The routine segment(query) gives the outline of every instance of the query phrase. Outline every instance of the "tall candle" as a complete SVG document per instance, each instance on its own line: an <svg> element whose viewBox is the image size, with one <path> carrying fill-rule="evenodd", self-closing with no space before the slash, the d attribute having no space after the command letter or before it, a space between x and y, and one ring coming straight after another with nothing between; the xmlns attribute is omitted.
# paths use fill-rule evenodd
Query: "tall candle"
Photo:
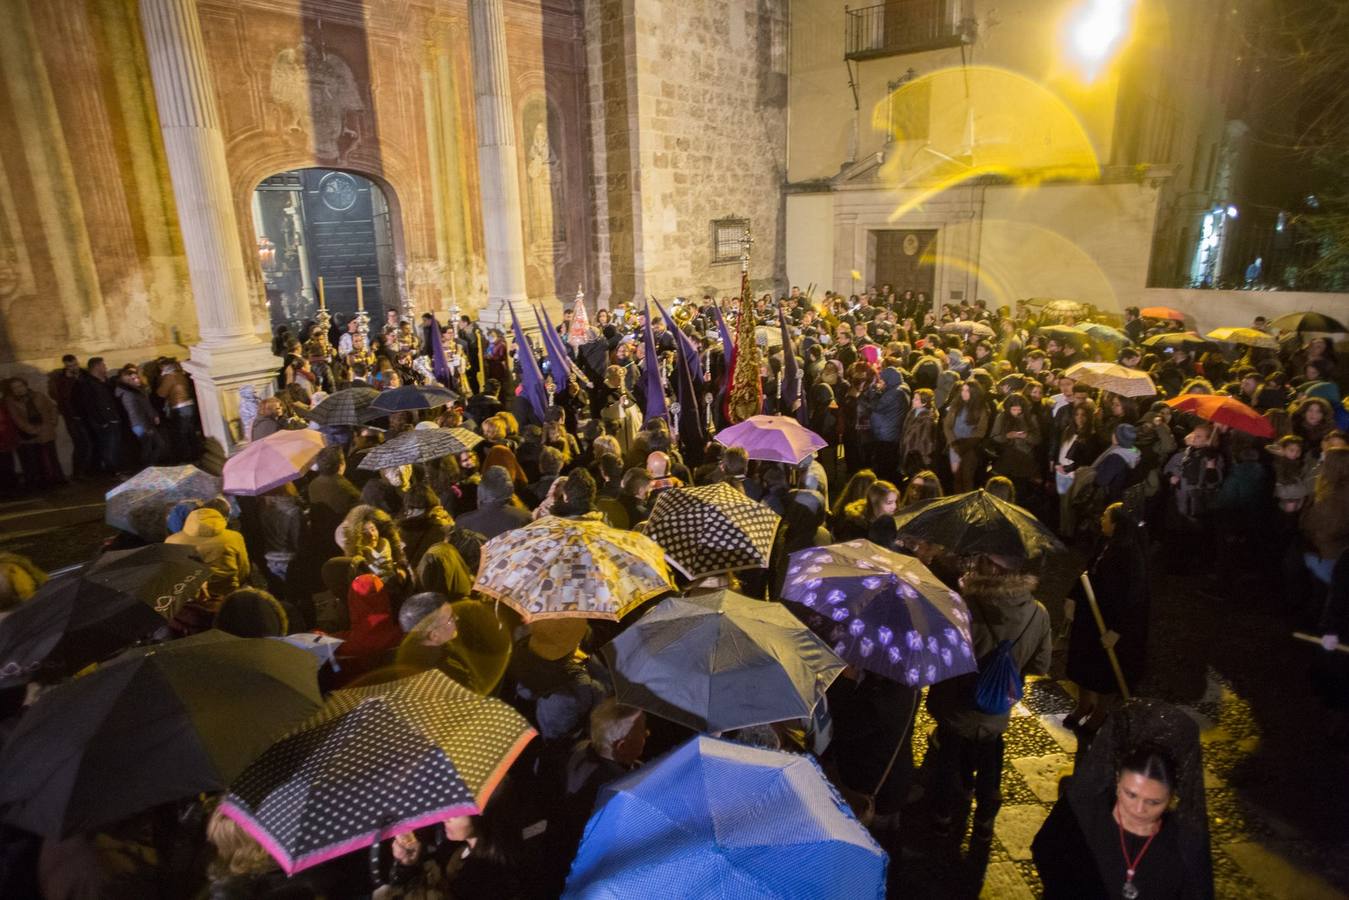
<svg viewBox="0 0 1349 900"><path fill-rule="evenodd" d="M324 282L323 276L318 277L318 284L319 306L320 309L326 309Z"/></svg>
<svg viewBox="0 0 1349 900"><path fill-rule="evenodd" d="M356 276L357 308L360 312L364 310L363 292L362 280L360 276Z"/></svg>

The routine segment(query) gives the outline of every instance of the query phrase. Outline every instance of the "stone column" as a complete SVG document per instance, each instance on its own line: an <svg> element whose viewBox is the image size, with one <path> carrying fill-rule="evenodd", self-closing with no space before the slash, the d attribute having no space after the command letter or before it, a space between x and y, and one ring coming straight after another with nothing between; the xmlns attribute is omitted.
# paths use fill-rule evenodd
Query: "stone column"
<svg viewBox="0 0 1349 900"><path fill-rule="evenodd" d="M141 0L139 5L161 128L191 280L201 336L184 365L195 381L203 430L227 451L239 440L239 390L251 384L260 396L269 392L279 362L256 334L235 208L231 194L224 143L195 0Z"/></svg>
<svg viewBox="0 0 1349 900"><path fill-rule="evenodd" d="M479 316L484 323L498 326L509 322L508 302L527 301L518 160L507 58L503 0L469 0L480 188L485 250L488 273L488 303ZM522 304L517 304L517 313L523 313Z"/></svg>

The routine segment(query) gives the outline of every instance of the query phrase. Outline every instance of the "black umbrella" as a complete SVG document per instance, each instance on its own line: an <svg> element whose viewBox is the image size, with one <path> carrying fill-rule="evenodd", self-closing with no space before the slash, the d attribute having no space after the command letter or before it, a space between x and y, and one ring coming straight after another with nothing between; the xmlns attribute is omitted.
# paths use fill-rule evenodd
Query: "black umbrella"
<svg viewBox="0 0 1349 900"><path fill-rule="evenodd" d="M456 395L443 387L432 385L408 385L382 392L371 404L371 409L386 413L430 409L434 409L445 405L456 399Z"/></svg>
<svg viewBox="0 0 1349 900"><path fill-rule="evenodd" d="M370 418L365 412L381 393L373 388L363 387L353 387L337 391L324 398L321 402L303 415L309 420L321 425L340 426L352 426L364 423Z"/></svg>
<svg viewBox="0 0 1349 900"><path fill-rule="evenodd" d="M153 544L139 548L105 553L84 570L51 580L0 624L0 688L27 681L42 666L66 674L112 654L158 630L198 593L210 571L189 546Z"/></svg>
<svg viewBox="0 0 1349 900"><path fill-rule="evenodd" d="M960 556L984 554L1021 559L1035 557L1046 551L1060 551L1066 549L1058 537L1026 510L980 489L972 492L931 500L903 511L894 518L899 537L917 539L941 546L948 552Z"/></svg>
<svg viewBox="0 0 1349 900"><path fill-rule="evenodd" d="M315 656L276 640L236 638L214 630L195 636L128 652L80 678L50 690L27 711L0 755L0 818L12 825L50 838L90 831L163 803L224 788L277 739L320 706Z"/></svg>
<svg viewBox="0 0 1349 900"><path fill-rule="evenodd" d="M1349 331L1342 323L1326 315L1315 312L1298 312L1280 316L1269 322L1269 327L1281 332L1294 332L1300 334L1316 333L1329 334L1341 334Z"/></svg>

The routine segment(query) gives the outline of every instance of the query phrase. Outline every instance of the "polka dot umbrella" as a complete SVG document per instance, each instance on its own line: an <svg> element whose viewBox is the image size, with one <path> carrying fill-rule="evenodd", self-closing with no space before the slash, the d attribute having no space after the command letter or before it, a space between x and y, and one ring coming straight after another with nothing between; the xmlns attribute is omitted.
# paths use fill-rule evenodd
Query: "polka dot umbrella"
<svg viewBox="0 0 1349 900"><path fill-rule="evenodd" d="M434 669L411 677L375 685L333 692L321 709L289 735L271 747L236 779L220 808L271 854L287 875L413 829L442 822L451 817L479 814L514 760L536 734L527 721L504 702L473 693Z"/></svg>
<svg viewBox="0 0 1349 900"><path fill-rule="evenodd" d="M674 588L661 545L643 535L610 527L597 516L576 518L546 517L493 538L483 545L480 568L473 590L503 602L520 613L524 620L573 617L616 620L643 602Z"/></svg>

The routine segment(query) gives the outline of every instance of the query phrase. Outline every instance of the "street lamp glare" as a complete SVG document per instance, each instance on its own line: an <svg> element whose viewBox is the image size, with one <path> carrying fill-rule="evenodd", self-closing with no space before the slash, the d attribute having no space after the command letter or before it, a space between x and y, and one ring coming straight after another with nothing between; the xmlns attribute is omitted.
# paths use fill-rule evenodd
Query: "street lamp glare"
<svg viewBox="0 0 1349 900"><path fill-rule="evenodd" d="M1092 81L1120 48L1129 29L1133 0L1083 0L1067 20L1067 38L1070 52L1080 65L1088 81Z"/></svg>

